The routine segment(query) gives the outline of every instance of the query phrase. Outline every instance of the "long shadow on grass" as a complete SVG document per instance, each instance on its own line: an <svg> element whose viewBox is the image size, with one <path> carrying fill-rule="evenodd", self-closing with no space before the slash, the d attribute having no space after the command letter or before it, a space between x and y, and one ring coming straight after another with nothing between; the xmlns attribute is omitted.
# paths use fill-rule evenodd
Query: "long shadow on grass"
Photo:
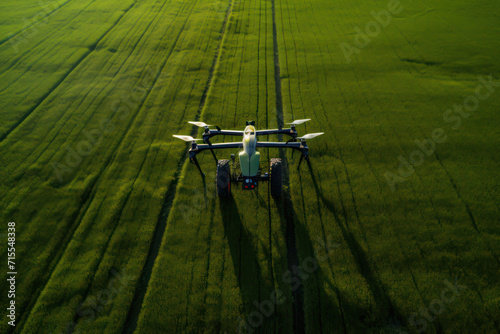
<svg viewBox="0 0 500 334"><path fill-rule="evenodd" d="M341 245L329 244L330 238L323 235L315 236L312 239L307 229L307 216L300 220L294 210L293 212L296 218L295 227L302 256L300 277L302 278L302 284L309 295L306 301L309 312L308 332L341 333L347 333L345 318L345 313L352 310L354 314L358 314L359 310L354 309L343 296L337 286L331 281L335 279L333 272L329 275L325 273L321 268L324 262L328 262L330 268L332 261L335 261L335 249ZM313 257L317 263L315 267L311 263ZM310 240L319 239L314 245ZM331 297L333 291L337 300Z"/></svg>
<svg viewBox="0 0 500 334"><path fill-rule="evenodd" d="M269 296L273 288L262 276L259 263L257 256L258 252L257 245L253 244L252 231L247 230L241 220L241 216L232 195L229 199L220 202L221 215L223 219L225 237L228 241L233 264L243 302L243 309L239 311L245 315L245 318L234 319L234 329L239 333L245 333L245 328L248 333L266 333L272 331L273 323L266 315L260 317L259 307L262 295L264 300ZM276 310L274 309L270 312L274 315Z"/></svg>
<svg viewBox="0 0 500 334"><path fill-rule="evenodd" d="M310 160L307 160L307 165L316 194L317 200L317 213L323 223L322 212L322 207L320 201L334 215L335 222L341 230L342 236L355 260L359 271L366 281L375 301L378 319L373 324L373 320L369 320L366 324L372 326L374 325L385 326L389 324L393 324L397 326L402 324L406 325L405 319L393 303L387 292L387 288L384 285L378 278L369 262L369 258L365 251L351 232L348 227L347 222L339 217L334 203L324 196L315 175L313 166ZM346 314L347 318L355 319L359 316L359 310L350 310L358 313L358 314ZM302 176L299 171L299 177L302 188ZM373 314L367 315L367 319L373 317Z"/></svg>
<svg viewBox="0 0 500 334"><path fill-rule="evenodd" d="M284 231L286 246L286 256L288 264L288 269L291 274L289 277L291 291L293 300L292 307L293 312L292 316L293 322L293 328L295 333L301 333L305 332L304 305L304 290L301 276L295 269L300 265L296 241L295 223L297 218L289 192L285 190L281 199L274 199L274 200L280 214L281 226L284 227ZM301 282L299 286L295 282Z"/></svg>

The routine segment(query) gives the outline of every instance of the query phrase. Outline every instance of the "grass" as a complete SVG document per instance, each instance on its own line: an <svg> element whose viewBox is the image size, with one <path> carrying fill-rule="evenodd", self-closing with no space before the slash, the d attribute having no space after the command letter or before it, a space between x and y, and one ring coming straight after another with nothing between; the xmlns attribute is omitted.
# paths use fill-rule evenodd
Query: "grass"
<svg viewBox="0 0 500 334"><path fill-rule="evenodd" d="M18 316L16 329L1 321L0 332L44 333L49 332L238 332L244 320L254 332L417 332L498 331L498 152L499 88L462 122L442 118L448 109L474 95L481 75L499 81L497 25L498 3L489 0L478 3L429 0L422 2L401 1L402 11L348 62L339 46L342 42L354 45L355 30L374 20L371 12L387 9L387 1L207 1L74 1L45 3L6 1L0 15L0 139L0 218L17 223L16 264L18 268L16 302ZM226 128L243 129L245 120L256 120L258 128L273 128L300 117L314 119L298 128L300 133L326 132L309 142L312 159L297 170L298 155L271 149L261 151L263 161L282 156L288 161L283 200L273 201L264 182L256 192L243 192L233 185L233 198L223 203L215 196L215 164L209 153L199 157L205 180L186 159L186 147L170 135L197 133L186 121L200 120ZM407 160L418 147L414 140L430 139L435 128L442 128L447 138L392 190L383 174L398 172L399 156ZM419 312L437 306L448 283L454 281L467 286L442 312L427 319ZM259 324L257 304L265 303L277 289L284 297ZM30 38L26 34L25 17L35 29ZM304 269L317 257L319 266L307 273ZM228 158L231 152L218 152L219 158ZM288 272L299 264L303 273ZM4 273L0 290L7 289ZM302 288L292 289L297 278Z"/></svg>

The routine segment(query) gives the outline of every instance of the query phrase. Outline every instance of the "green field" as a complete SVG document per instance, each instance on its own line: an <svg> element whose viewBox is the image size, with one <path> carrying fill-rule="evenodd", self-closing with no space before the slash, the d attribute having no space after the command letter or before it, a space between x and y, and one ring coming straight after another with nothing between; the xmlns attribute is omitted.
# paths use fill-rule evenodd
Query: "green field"
<svg viewBox="0 0 500 334"><path fill-rule="evenodd" d="M498 333L500 329L500 157L500 4L493 0L360 0L4 0L0 6L0 194L1 314L0 333ZM234 184L230 200L222 201L216 196L215 165L210 153L198 155L204 179L187 157L188 146L171 135L202 135L187 122L197 120L229 129L243 130L246 120L255 120L258 129L274 128L303 117L313 120L297 127L299 134L322 132L326 134L308 142L311 158L296 169L300 154L270 149L260 150L263 163L278 156L287 162L282 199L272 199L266 183L251 193ZM15 222L15 327L8 324L9 305L8 222ZM219 159L228 159L231 151L218 151ZM241 139L216 137L218 142Z"/></svg>

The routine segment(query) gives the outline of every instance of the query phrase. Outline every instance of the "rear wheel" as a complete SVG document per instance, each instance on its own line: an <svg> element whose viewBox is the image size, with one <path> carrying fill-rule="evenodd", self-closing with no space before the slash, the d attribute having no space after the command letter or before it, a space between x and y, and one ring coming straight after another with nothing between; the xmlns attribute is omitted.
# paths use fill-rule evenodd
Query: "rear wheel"
<svg viewBox="0 0 500 334"><path fill-rule="evenodd" d="M278 158L273 158L270 162L270 175L271 191L271 195L276 198L280 197L282 194L282 160Z"/></svg>
<svg viewBox="0 0 500 334"><path fill-rule="evenodd" d="M221 159L223 160L218 160L217 169L217 193L220 198L228 198L230 195L231 178L230 171L230 167L229 160L225 159Z"/></svg>

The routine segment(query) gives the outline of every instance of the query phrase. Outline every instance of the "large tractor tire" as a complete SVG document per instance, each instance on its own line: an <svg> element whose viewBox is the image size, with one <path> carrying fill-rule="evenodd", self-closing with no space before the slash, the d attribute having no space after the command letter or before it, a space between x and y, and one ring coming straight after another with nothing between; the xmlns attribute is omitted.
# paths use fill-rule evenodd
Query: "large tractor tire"
<svg viewBox="0 0 500 334"><path fill-rule="evenodd" d="M281 197L282 193L282 188L283 184L282 179L282 160L278 158L273 158L270 162L270 178L271 196L275 198L277 198Z"/></svg>
<svg viewBox="0 0 500 334"><path fill-rule="evenodd" d="M220 198L226 198L230 197L231 177L229 160L225 159L221 159L223 160L218 160L217 169L217 193Z"/></svg>

